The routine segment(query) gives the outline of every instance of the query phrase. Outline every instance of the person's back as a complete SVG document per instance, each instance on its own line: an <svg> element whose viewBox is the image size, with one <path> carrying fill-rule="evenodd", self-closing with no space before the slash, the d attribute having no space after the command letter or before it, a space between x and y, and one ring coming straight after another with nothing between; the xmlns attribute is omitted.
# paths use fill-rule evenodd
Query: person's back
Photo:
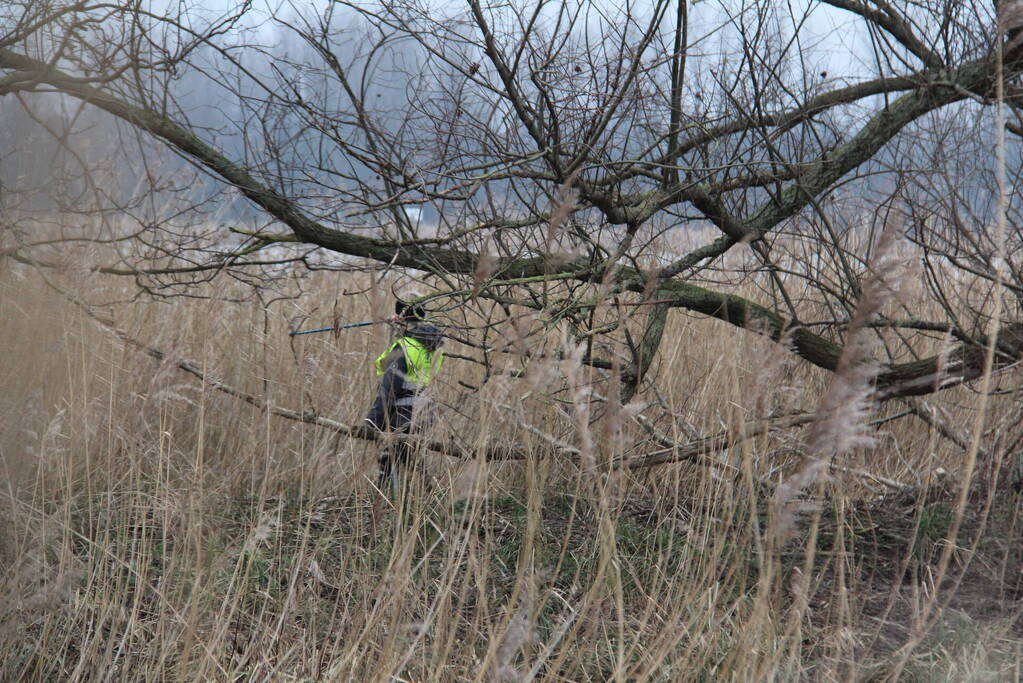
<svg viewBox="0 0 1023 683"><path fill-rule="evenodd" d="M375 370L380 379L377 396L366 418L367 422L378 431L411 434L422 426L415 423L417 404L423 389L429 385L443 363L443 352L439 350L443 340L443 332L434 325L425 323L417 325L392 343L375 361ZM381 483L389 478L395 465L404 465L410 461L414 450L405 440L391 447L386 447L380 456Z"/></svg>

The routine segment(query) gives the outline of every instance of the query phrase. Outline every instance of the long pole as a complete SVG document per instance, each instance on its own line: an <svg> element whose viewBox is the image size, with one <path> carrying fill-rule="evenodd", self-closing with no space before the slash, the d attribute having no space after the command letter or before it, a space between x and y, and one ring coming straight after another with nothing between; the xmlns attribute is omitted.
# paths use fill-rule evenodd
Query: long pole
<svg viewBox="0 0 1023 683"><path fill-rule="evenodd" d="M379 321L367 321L363 322L351 323L337 326L327 327L309 330L289 332L289 336L294 336L321 332L338 330L354 328L372 325L377 323Z"/></svg>

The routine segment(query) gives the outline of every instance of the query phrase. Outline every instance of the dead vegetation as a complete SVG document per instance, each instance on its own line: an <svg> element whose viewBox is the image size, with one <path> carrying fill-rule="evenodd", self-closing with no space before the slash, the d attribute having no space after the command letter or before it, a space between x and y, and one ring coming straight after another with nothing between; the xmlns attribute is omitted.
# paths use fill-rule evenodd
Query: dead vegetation
<svg viewBox="0 0 1023 683"><path fill-rule="evenodd" d="M969 427L978 416L976 388L963 387L909 406L960 438L957 443L895 402L870 409L864 431L874 443L823 456L805 432L820 423L783 417L813 410L827 389L825 375L792 364L784 350L753 335L715 338L720 322L672 318L655 372L659 391L609 411L608 386L571 354L503 355L484 383L474 362L450 360L439 395L442 418L431 437L475 454L515 442L523 459L507 461L423 453L429 468L385 514L374 516L374 443L274 413L278 407L348 425L357 423L373 391L369 363L383 330L313 336L291 345L286 334L292 303L269 306L180 299L108 307L96 317L165 354L155 360L49 289L31 269L13 266L3 271L0 340L6 353L0 451L4 474L0 662L5 677L20 679L478 680L933 679L1007 680L1019 676L1023 596L1019 492L1012 488L1019 409L1013 394L992 396L983 419L980 454L971 474L964 469ZM675 454L719 431L727 436L679 463L636 468L617 466L658 453ZM119 283L79 274L74 289L95 301L125 299ZM778 490L816 461L826 463L785 495L790 532L778 536ZM345 319L370 318L369 298L342 297ZM253 405L220 390L212 378L262 400ZM654 403L675 417L641 423ZM186 361L207 376L205 383L180 369ZM450 352L471 357L480 351L450 343ZM324 307L336 285L323 277ZM1015 376L1002 374L997 385L1008 389Z"/></svg>

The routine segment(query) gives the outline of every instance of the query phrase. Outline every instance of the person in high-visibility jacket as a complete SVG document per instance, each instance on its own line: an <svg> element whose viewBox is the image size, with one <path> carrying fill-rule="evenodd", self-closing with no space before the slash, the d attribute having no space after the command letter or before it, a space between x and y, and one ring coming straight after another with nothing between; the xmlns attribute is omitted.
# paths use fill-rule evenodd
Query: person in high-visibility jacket
<svg viewBox="0 0 1023 683"><path fill-rule="evenodd" d="M377 396L366 418L367 422L379 431L409 434L422 426L416 419L422 392L431 382L439 371L443 362L443 352L439 350L444 338L443 331L430 323L421 323L393 342L375 361L375 370L380 379ZM396 468L406 466L411 460L415 448L406 441L402 441L390 447L384 448L379 459L381 484L386 483Z"/></svg>

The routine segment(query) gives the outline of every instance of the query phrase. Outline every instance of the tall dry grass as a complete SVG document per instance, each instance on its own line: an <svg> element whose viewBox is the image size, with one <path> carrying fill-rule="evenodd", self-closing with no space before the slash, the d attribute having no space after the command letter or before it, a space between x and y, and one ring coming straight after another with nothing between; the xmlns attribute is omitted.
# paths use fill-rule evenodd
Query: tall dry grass
<svg viewBox="0 0 1023 683"><path fill-rule="evenodd" d="M217 281L204 299L141 300L96 309L119 329L166 353L160 363L126 344L51 289L29 268L7 264L0 275L0 348L4 349L0 419L1 510L7 522L0 531L0 669L4 678L24 680L657 680L874 679L896 671L892 652L920 635L899 666L905 675L953 680L1019 678L1019 613L1011 589L1018 566L1018 499L996 507L997 535L966 523L957 538L948 538L950 505L943 491L963 463L962 449L911 417L871 427L876 447L851 453L789 502L806 504L793 520L793 539L779 547L768 542L772 487L807 465L803 432L767 430L767 415L816 407L829 378L801 366L781 347L714 321L673 315L654 372L660 395L640 395L628 406L615 406L615 385L593 384L598 372L579 363L579 349L560 336L529 338L530 318L506 322L495 334L533 355L495 354L498 373L482 384L478 364L449 359L437 395L442 408L431 435L479 453L494 445L521 444L528 456L519 462L491 462L422 454L428 470L376 516L375 446L244 403L177 369L188 358L210 375L271 405L318 413L349 425L359 422L375 389L369 363L386 342L384 328L288 339L288 321L303 313L334 311L348 321L383 314L385 287L347 298L361 277L316 275L312 296L269 304L231 304L232 287ZM632 470L611 465L645 433L630 417L656 399L674 419L658 423L677 442L726 429L746 429L748 438L706 461ZM946 595L928 573L945 546L972 547L973 556L954 555L962 570L999 594L946 602L926 631L914 616L933 595ZM53 282L92 302L130 300L130 284L76 272L47 275ZM964 425L975 413L976 395L962 388L930 400L952 425ZM994 397L985 423L1008 431L1017 412L1011 400ZM904 483L912 492L896 495L852 470ZM989 482L996 472L981 462L978 480ZM453 344L449 350L471 357L479 352Z"/></svg>

